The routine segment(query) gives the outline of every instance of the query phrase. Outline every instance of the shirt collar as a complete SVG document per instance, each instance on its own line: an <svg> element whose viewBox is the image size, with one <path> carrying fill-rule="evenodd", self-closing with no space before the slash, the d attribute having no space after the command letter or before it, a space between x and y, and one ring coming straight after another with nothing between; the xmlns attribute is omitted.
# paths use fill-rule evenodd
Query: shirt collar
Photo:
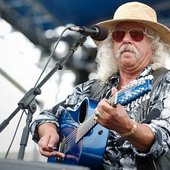
<svg viewBox="0 0 170 170"><path fill-rule="evenodd" d="M151 74L152 70L153 71L151 67L151 65L150 65L145 68L144 69L137 78L138 79L142 77L149 76L147 75ZM109 82L110 80L112 84L118 84L120 79L119 72L115 73L114 73L109 80Z"/></svg>

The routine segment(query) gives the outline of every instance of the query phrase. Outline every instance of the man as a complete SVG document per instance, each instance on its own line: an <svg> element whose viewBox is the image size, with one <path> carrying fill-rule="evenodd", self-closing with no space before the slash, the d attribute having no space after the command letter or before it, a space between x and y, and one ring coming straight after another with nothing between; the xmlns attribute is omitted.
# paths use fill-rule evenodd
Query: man
<svg viewBox="0 0 170 170"><path fill-rule="evenodd" d="M170 52L170 30L165 26L157 22L157 17L155 11L147 5L137 2L130 2L119 7L115 13L113 19L98 23L98 25L106 27L109 31L109 35L107 39L101 42L94 41L98 47L97 59L98 65L98 81L90 80L77 86L72 94L68 96L66 100L49 110L43 111L33 123L31 128L34 140L38 142L39 148L41 154L48 157L53 156L65 158L65 154L53 149L59 142L59 137L57 130L60 126L65 126L69 124L76 128L78 126L70 117L68 110L77 110L81 104L85 97L93 98L100 101L95 109L95 118L96 122L110 131L107 139L106 148L103 155L101 169L137 169L137 157L150 157L157 158L169 151L170 139L170 72L166 71L160 74L161 70L166 67L166 60L169 56ZM133 81L146 77L151 74L155 76L156 73L161 75L150 95L150 99L145 103L143 100L138 103L138 99L129 103L124 106L118 103L113 106L110 105L109 100L110 96L115 96L117 91L119 92L124 86L128 85ZM152 113L152 117L149 121L145 118ZM95 90L93 89L96 81L98 83ZM64 116L62 125L60 120ZM96 144L102 142L96 140Z"/></svg>

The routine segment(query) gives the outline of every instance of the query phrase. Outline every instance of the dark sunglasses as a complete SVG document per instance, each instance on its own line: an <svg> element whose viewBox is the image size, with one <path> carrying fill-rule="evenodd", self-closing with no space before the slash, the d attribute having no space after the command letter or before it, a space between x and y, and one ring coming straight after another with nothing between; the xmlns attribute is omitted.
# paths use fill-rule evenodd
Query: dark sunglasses
<svg viewBox="0 0 170 170"><path fill-rule="evenodd" d="M145 33L146 34L144 30L137 28L133 28L135 29L126 30L122 29L114 30L112 33L112 39L117 42L122 42L124 37L126 36L124 35L128 32L133 40L137 42L142 41L144 37Z"/></svg>

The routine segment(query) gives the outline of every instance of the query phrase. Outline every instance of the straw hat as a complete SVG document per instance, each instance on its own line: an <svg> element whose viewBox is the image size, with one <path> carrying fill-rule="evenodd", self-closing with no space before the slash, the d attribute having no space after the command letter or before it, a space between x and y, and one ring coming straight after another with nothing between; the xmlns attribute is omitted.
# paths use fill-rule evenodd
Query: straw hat
<svg viewBox="0 0 170 170"><path fill-rule="evenodd" d="M102 26L108 29L109 32L111 32L117 23L127 21L132 21L140 23L152 29L157 32L164 41L168 44L170 44L170 29L164 25L158 22L157 21L157 15L154 9L142 3L138 2L130 2L122 5L117 9L113 17L113 19L107 20L99 23L96 25ZM96 42L96 44L99 44L101 42Z"/></svg>

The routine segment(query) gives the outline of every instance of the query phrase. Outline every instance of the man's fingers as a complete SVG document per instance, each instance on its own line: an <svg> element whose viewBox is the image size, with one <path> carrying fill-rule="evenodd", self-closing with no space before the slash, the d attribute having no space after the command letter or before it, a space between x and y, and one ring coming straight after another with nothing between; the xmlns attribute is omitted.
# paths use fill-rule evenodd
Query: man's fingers
<svg viewBox="0 0 170 170"><path fill-rule="evenodd" d="M53 149L57 144L59 140L59 135L58 134L50 136L48 143L48 147Z"/></svg>
<svg viewBox="0 0 170 170"><path fill-rule="evenodd" d="M45 150L53 150L53 149L57 144L59 140L59 136L57 135L45 135L39 140L38 145Z"/></svg>
<svg viewBox="0 0 170 170"><path fill-rule="evenodd" d="M43 148L39 147L39 150L42 155L48 157L54 156L64 158L65 156L65 154L54 150L52 151L44 150Z"/></svg>

